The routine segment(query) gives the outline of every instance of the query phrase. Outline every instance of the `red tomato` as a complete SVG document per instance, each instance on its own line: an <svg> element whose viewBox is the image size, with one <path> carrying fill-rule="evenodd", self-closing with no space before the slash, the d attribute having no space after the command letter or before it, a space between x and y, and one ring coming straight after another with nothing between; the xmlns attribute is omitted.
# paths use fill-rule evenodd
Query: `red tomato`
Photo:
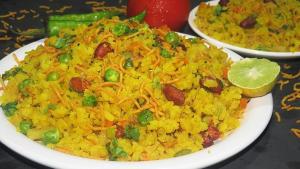
<svg viewBox="0 0 300 169"><path fill-rule="evenodd" d="M176 31L180 30L187 20L190 8L190 0L128 0L127 9L127 14L129 17L134 16L145 10L146 10L146 14L145 21L152 27L158 27L164 25L168 25L172 30L176 30Z"/></svg>

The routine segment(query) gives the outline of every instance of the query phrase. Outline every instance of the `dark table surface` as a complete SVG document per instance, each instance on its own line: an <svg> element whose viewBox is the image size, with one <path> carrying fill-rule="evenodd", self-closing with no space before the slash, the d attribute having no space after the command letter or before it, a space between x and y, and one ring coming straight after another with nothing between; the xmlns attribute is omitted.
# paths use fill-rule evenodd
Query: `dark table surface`
<svg viewBox="0 0 300 169"><path fill-rule="evenodd" d="M300 82L300 78L297 79L289 80L288 84L284 85L282 90L280 89L278 83L272 91L274 105L273 116L268 126L261 136L253 143L241 152L226 160L208 168L211 169L300 169L300 139L293 135L290 129L293 128L300 128L300 124L295 121L300 118L300 114L299 110L286 111L281 109L281 101L284 96L292 92L293 84ZM43 26L42 22L46 17L62 7L72 5L72 7L65 10L65 13L76 13L91 12L92 8L91 5L86 4L87 0L27 0L23 1L13 0L0 0L0 15L4 15L10 12L17 12L16 17L6 18L0 18L0 22L4 21L17 28L24 29ZM14 152L4 145L0 143L0 169L32 169L36 168L47 169L48 167L41 165L29 160ZM289 60L273 60L280 64L283 73L297 74L300 70L300 57L299 59ZM13 52L18 46L15 45L17 39L13 38L8 41L0 41L0 58L5 57L7 53ZM126 1L114 0L105 0L106 4L118 6L126 4ZM193 35L196 35L187 24L181 32ZM277 122L275 117L274 112L278 112L282 118L281 122ZM12 36L4 32L0 32L0 37ZM201 0L192 0L193 7L197 5ZM19 42L19 45L23 46L31 42L29 41ZM298 98L293 104L300 107L300 102ZM51 6L51 9L45 9L43 5ZM21 12L23 9L28 10L30 13ZM0 29L4 29L3 23L0 23ZM279 80L287 80L281 76ZM20 19L23 14L26 19ZM31 9L35 11L30 11Z"/></svg>

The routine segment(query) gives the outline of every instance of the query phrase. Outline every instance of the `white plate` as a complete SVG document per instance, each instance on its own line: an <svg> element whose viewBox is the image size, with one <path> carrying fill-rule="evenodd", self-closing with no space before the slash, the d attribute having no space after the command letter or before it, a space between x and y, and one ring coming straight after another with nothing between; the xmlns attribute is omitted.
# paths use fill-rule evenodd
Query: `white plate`
<svg viewBox="0 0 300 169"><path fill-rule="evenodd" d="M275 59L286 59L299 58L300 56L300 52L269 52L251 49L240 47L220 41L209 36L203 32L199 29L198 28L194 21L196 19L196 15L198 8L198 6L191 11L189 15L188 22L190 26L197 34L205 39L212 44L213 44L219 47L224 47L240 53L249 56L262 57L266 58ZM208 3L211 5L217 5L219 1L220 0L215 0Z"/></svg>
<svg viewBox="0 0 300 169"><path fill-rule="evenodd" d="M209 166L226 159L241 151L257 139L266 127L272 114L273 105L272 94L267 95L259 98L251 99L245 111L244 117L241 121L241 125L223 140L216 143L208 148L198 152L179 157L161 160L151 161L129 162L106 161L83 158L66 154L50 149L31 140L22 134L17 132L14 126L8 121L3 112L0 108L0 141L9 148L25 157L34 161L53 168L74 169L81 169L85 168L90 169L97 169L101 168L106 169L193 169L197 169ZM39 45L43 44L43 40L34 42L19 49L14 52L19 58L21 61L25 56L25 52L35 49ZM3 74L7 70L16 64L11 53L0 61L0 74ZM238 60L242 58L232 51L226 50L224 51L234 60Z"/></svg>

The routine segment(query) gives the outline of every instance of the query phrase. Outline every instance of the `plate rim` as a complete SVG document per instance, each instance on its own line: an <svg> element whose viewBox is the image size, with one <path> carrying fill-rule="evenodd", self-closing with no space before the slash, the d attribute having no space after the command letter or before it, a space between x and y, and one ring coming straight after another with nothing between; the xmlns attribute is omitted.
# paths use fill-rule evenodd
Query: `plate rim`
<svg viewBox="0 0 300 169"><path fill-rule="evenodd" d="M6 132L0 132L0 141L10 149L26 158L49 167L69 169L79 169L83 167L87 167L90 169L95 169L100 167L108 169L122 169L126 168L131 169L150 169L154 168L183 169L189 168L190 169L206 167L215 164L228 158L238 153L243 150L256 140L266 128L271 118L273 109L273 99L271 93L262 97L252 99L248 104L255 109L248 112L249 106L248 106L245 114L239 127L223 140L207 148L191 154L173 158L159 160L149 161L125 162L117 162L100 160L88 159L63 153L50 149L31 140L22 134L16 131L16 128L8 121L3 112L0 108L0 130L2 131L6 130ZM43 44L44 39L42 39L31 43L13 52L0 60L0 75L7 69L3 70L6 67L12 67L10 63L13 61L12 54L14 53L18 56L25 55L26 52L36 48L38 46ZM262 117L264 118L254 125L255 127L260 126L244 137L237 139L235 138L244 132L242 127L249 124L246 117L250 115L251 113L258 117ZM235 55L241 58L239 55L227 49L223 50L231 55ZM187 34L181 34L188 37L195 37ZM219 151L226 148L226 147L231 149L224 151ZM265 114L254 113L257 111L265 113ZM206 158L204 161L202 157Z"/></svg>
<svg viewBox="0 0 300 169"><path fill-rule="evenodd" d="M227 48L236 52L239 52L249 56L250 55L256 56L257 57L273 59L292 59L299 58L300 56L300 51L294 52L273 52L261 51L247 48L241 47L218 40L206 34L199 29L198 28L194 21L196 17L196 15L199 5L198 5L192 9L189 14L188 20L188 24L197 35L205 39L210 43L215 45L219 47L222 47ZM213 5L219 2L219 0L213 0L208 3Z"/></svg>

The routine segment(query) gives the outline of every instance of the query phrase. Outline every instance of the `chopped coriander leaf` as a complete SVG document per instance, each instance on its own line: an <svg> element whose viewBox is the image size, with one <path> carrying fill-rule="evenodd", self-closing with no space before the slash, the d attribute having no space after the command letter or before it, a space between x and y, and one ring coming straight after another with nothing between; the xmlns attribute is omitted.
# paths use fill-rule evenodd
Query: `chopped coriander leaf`
<svg viewBox="0 0 300 169"><path fill-rule="evenodd" d="M2 105L1 106L3 110L5 115L8 117L13 116L17 110L17 102L9 102L9 103Z"/></svg>
<svg viewBox="0 0 300 169"><path fill-rule="evenodd" d="M114 161L121 157L126 157L127 155L127 154L123 149L123 148L118 145L118 143L117 139L114 138L111 142L106 145L106 148L108 152L109 156L109 160Z"/></svg>
<svg viewBox="0 0 300 169"><path fill-rule="evenodd" d="M130 125L127 125L125 128L125 137L129 139L131 139L137 141L139 140L140 132L139 134L139 129Z"/></svg>

